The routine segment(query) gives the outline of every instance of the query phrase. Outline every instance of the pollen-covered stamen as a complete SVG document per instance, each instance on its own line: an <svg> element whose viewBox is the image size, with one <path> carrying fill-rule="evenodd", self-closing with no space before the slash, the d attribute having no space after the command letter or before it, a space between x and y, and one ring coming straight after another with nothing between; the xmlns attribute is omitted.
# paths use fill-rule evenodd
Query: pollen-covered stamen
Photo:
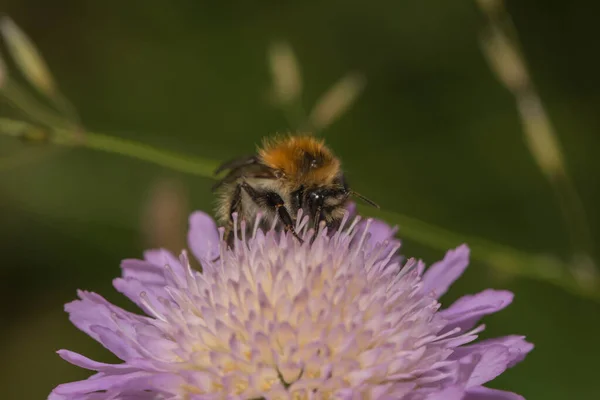
<svg viewBox="0 0 600 400"><path fill-rule="evenodd" d="M444 344L450 347L455 347L471 342L476 339L478 334L485 330L485 325L482 324L460 335L452 337L445 338L436 342L439 344Z"/></svg>
<svg viewBox="0 0 600 400"><path fill-rule="evenodd" d="M196 280L197 276L196 272L193 268L189 260L188 254L186 250L183 250L180 256L180 262L184 269L185 275L186 286L189 292L194 295L199 295L199 288ZM209 242L209 246L211 245Z"/></svg>
<svg viewBox="0 0 600 400"><path fill-rule="evenodd" d="M378 272L378 267L387 266L387 262L393 255L398 249L398 247L393 247L391 250L387 248L387 243L377 243L373 249L372 253L365 258L365 269L372 273ZM383 254L383 263L379 262L382 258ZM388 251L389 255L383 252Z"/></svg>
<svg viewBox="0 0 600 400"><path fill-rule="evenodd" d="M334 233L333 237L335 241L338 241L341 234L345 229L347 224L350 217L350 213L348 210L344 210L342 219L341 219L339 227L335 233Z"/></svg>
<svg viewBox="0 0 600 400"><path fill-rule="evenodd" d="M173 270L173 269L169 264L165 264L164 267L164 274L166 283L168 286L177 287L182 287L184 286L182 282L178 276L177 276Z"/></svg>
<svg viewBox="0 0 600 400"><path fill-rule="evenodd" d="M384 252L387 248L387 252L383 259L379 260L376 264L381 268L388 269L389 264L391 263L392 259L397 253L400 248L401 247L399 243L395 244L390 247L390 243L387 240L381 244L379 244ZM379 271L383 271L382 269Z"/></svg>
<svg viewBox="0 0 600 400"><path fill-rule="evenodd" d="M140 300L140 301L148 311L150 311L154 317L164 322L167 322L166 318L159 312L158 312L156 308L152 306L148 297L147 292L143 291L139 294Z"/></svg>
<svg viewBox="0 0 600 400"><path fill-rule="evenodd" d="M277 225L280 221L278 218L273 218L271 224L269 231L273 231L275 230Z"/></svg>
<svg viewBox="0 0 600 400"><path fill-rule="evenodd" d="M231 214L231 215L233 222L233 226L234 238L235 242L239 242L238 233L238 216L239 216L237 212L235 212Z"/></svg>
<svg viewBox="0 0 600 400"><path fill-rule="evenodd" d="M297 214L296 221L296 232L297 232L305 237L306 233L306 229L304 228L308 227L308 225L309 217L307 216L303 217L304 215L303 209L299 209Z"/></svg>
<svg viewBox="0 0 600 400"><path fill-rule="evenodd" d="M244 257L248 258L248 252L246 236L247 236L246 231L247 225L246 220L242 220L240 224L241 230L241 246L243 251Z"/></svg>
<svg viewBox="0 0 600 400"><path fill-rule="evenodd" d="M455 328L443 334L439 335L430 335L422 338L416 342L415 343L415 347L420 347L429 343L437 342L441 342L445 338L453 336L460 332L460 328Z"/></svg>
<svg viewBox="0 0 600 400"><path fill-rule="evenodd" d="M355 247L354 256L360 251L362 250L368 235L369 235L369 229L372 223L372 219L370 218L368 219L367 219L365 227L363 232L358 242Z"/></svg>
<svg viewBox="0 0 600 400"><path fill-rule="evenodd" d="M255 224L254 222L253 230L251 238L254 240L256 237L261 222L263 218L263 215L260 211L256 213Z"/></svg>

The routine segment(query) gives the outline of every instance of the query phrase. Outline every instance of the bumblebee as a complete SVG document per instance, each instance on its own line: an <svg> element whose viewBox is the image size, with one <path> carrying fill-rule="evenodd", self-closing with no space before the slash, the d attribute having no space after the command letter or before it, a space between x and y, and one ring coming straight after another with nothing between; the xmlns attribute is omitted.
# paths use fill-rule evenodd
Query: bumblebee
<svg viewBox="0 0 600 400"><path fill-rule="evenodd" d="M280 136L265 139L255 155L235 159L224 163L215 171L215 175L227 171L226 175L212 187L217 194L217 218L221 224L225 226L225 239L231 248L234 240L234 227L232 214L237 213L240 219L253 222L258 212L262 214L262 226L268 227L278 219L277 224L301 242L303 241L294 229L298 210L303 209L303 215L309 215L309 225L313 228L316 235L323 220L328 228L336 228L343 217L345 208L351 196L357 197L377 208L375 203L349 188L343 174L340 161L325 144L323 140L310 135L298 136Z"/></svg>

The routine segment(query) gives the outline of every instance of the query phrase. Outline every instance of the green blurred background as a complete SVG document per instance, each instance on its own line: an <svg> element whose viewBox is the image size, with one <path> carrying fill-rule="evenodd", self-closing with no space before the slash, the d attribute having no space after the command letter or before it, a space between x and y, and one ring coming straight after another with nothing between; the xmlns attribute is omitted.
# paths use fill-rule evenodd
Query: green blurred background
<svg viewBox="0 0 600 400"><path fill-rule="evenodd" d="M570 260L569 238L555 195L526 147L513 98L491 72L478 44L483 20L473 0L341 1L184 1L0 0L0 12L8 15L36 42L65 94L75 104L87 129L219 161L252 151L263 135L293 129L283 112L268 101L271 83L266 51L273 40L287 40L294 49L303 75L303 100L307 109L335 82L350 70L362 73L366 80L365 90L352 107L322 133L342 160L353 187L380 203L384 210L402 213L463 234L483 238L532 253L551 254ZM85 378L89 374L62 361L54 351L66 347L106 362L115 359L69 323L62 305L74 298L77 287L99 292L120 305L132 307L110 287L122 258L139 257L144 248L160 244L173 248L183 244L187 212L193 209L212 210L211 181L124 157L82 149L66 151L51 145L29 145L0 135L0 309L2 317L0 339L2 399L42 399L58 383ZM581 196L594 239L600 236L600 160L599 156L600 61L596 49L598 4L586 1L512 0L508 4L535 82L558 133L570 173ZM510 289L517 294L513 306L485 320L488 327L484 337L515 333L525 334L537 346L525 361L500 377L490 386L517 391L529 399L600 399L597 364L600 356L600 303L535 280L510 277L476 261L444 301L489 287ZM405 240L404 253L432 262L444 254L419 241ZM0 113L11 109L0 103Z"/></svg>

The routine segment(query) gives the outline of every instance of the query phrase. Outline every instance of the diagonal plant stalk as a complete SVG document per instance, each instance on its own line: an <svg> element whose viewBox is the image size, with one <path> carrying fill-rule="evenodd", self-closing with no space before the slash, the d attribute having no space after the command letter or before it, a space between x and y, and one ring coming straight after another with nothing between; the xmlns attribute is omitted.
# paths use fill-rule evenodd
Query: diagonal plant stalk
<svg viewBox="0 0 600 400"><path fill-rule="evenodd" d="M83 139L80 144L74 133L68 130L62 129L55 130L56 138L52 140L54 143L67 146L80 146L105 152L122 155L159 165L163 167L182 172L209 178L213 178L213 172L219 164L218 162L197 157L186 156L181 154L163 150L141 143L102 134L89 132L85 132Z"/></svg>
<svg viewBox="0 0 600 400"><path fill-rule="evenodd" d="M568 272L567 265L554 256L539 254L531 254L478 238L465 236L398 213L387 211L372 211L376 217L380 217L389 223L400 225L402 237L441 251L462 243L468 243L472 250L472 257L503 273L543 281L579 296L600 301L600 287L595 285L581 286ZM92 132L82 133L72 129L56 128L48 130L47 141L56 145L85 148L129 157L148 162L176 171L212 179L214 169L218 165L217 161L199 157L191 157L157 148L141 143ZM0 118L0 134L26 138L29 132L36 131L36 126L26 122L4 118Z"/></svg>

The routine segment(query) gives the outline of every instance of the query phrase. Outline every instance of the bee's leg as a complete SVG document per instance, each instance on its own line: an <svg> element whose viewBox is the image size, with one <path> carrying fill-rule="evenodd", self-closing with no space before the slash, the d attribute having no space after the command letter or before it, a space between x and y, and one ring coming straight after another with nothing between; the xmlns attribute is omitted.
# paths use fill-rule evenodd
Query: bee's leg
<svg viewBox="0 0 600 400"><path fill-rule="evenodd" d="M229 220L225 228L224 238L229 248L233 248L234 241L235 237L234 232L233 213L238 212L238 216L242 210L241 203L242 205L241 186L237 185L233 194L229 212Z"/></svg>
<svg viewBox="0 0 600 400"><path fill-rule="evenodd" d="M308 201L309 211L311 215L313 226L313 234L310 243L312 244L318 235L321 219L322 221L322 214L324 203L328 190L324 189L318 189L310 192L308 197Z"/></svg>
<svg viewBox="0 0 600 400"><path fill-rule="evenodd" d="M314 232L310 242L312 244L316 238L318 234L321 220L322 220L322 211L323 205L321 201L320 203L316 205L313 215L313 228Z"/></svg>
<svg viewBox="0 0 600 400"><path fill-rule="evenodd" d="M319 232L320 224L323 220L323 210L325 206L325 199L332 199L340 204L348 198L349 194L348 190L344 187L331 189L321 189L311 192L309 196L309 208L312 215L314 233L311 239L311 243L313 243ZM335 226L334 222L330 221L327 226L331 228Z"/></svg>
<svg viewBox="0 0 600 400"><path fill-rule="evenodd" d="M303 239L298 235L294 228L294 224L293 220L285 206L285 204L283 200L277 193L269 191L259 191L254 188L245 182L241 182L241 186L256 204L265 206L277 211L279 217L283 223L286 231L288 231L301 243L303 243Z"/></svg>
<svg viewBox="0 0 600 400"><path fill-rule="evenodd" d="M230 220L225 227L224 238L227 244L227 248L233 249L234 243L234 238L235 238L233 230L233 224Z"/></svg>

